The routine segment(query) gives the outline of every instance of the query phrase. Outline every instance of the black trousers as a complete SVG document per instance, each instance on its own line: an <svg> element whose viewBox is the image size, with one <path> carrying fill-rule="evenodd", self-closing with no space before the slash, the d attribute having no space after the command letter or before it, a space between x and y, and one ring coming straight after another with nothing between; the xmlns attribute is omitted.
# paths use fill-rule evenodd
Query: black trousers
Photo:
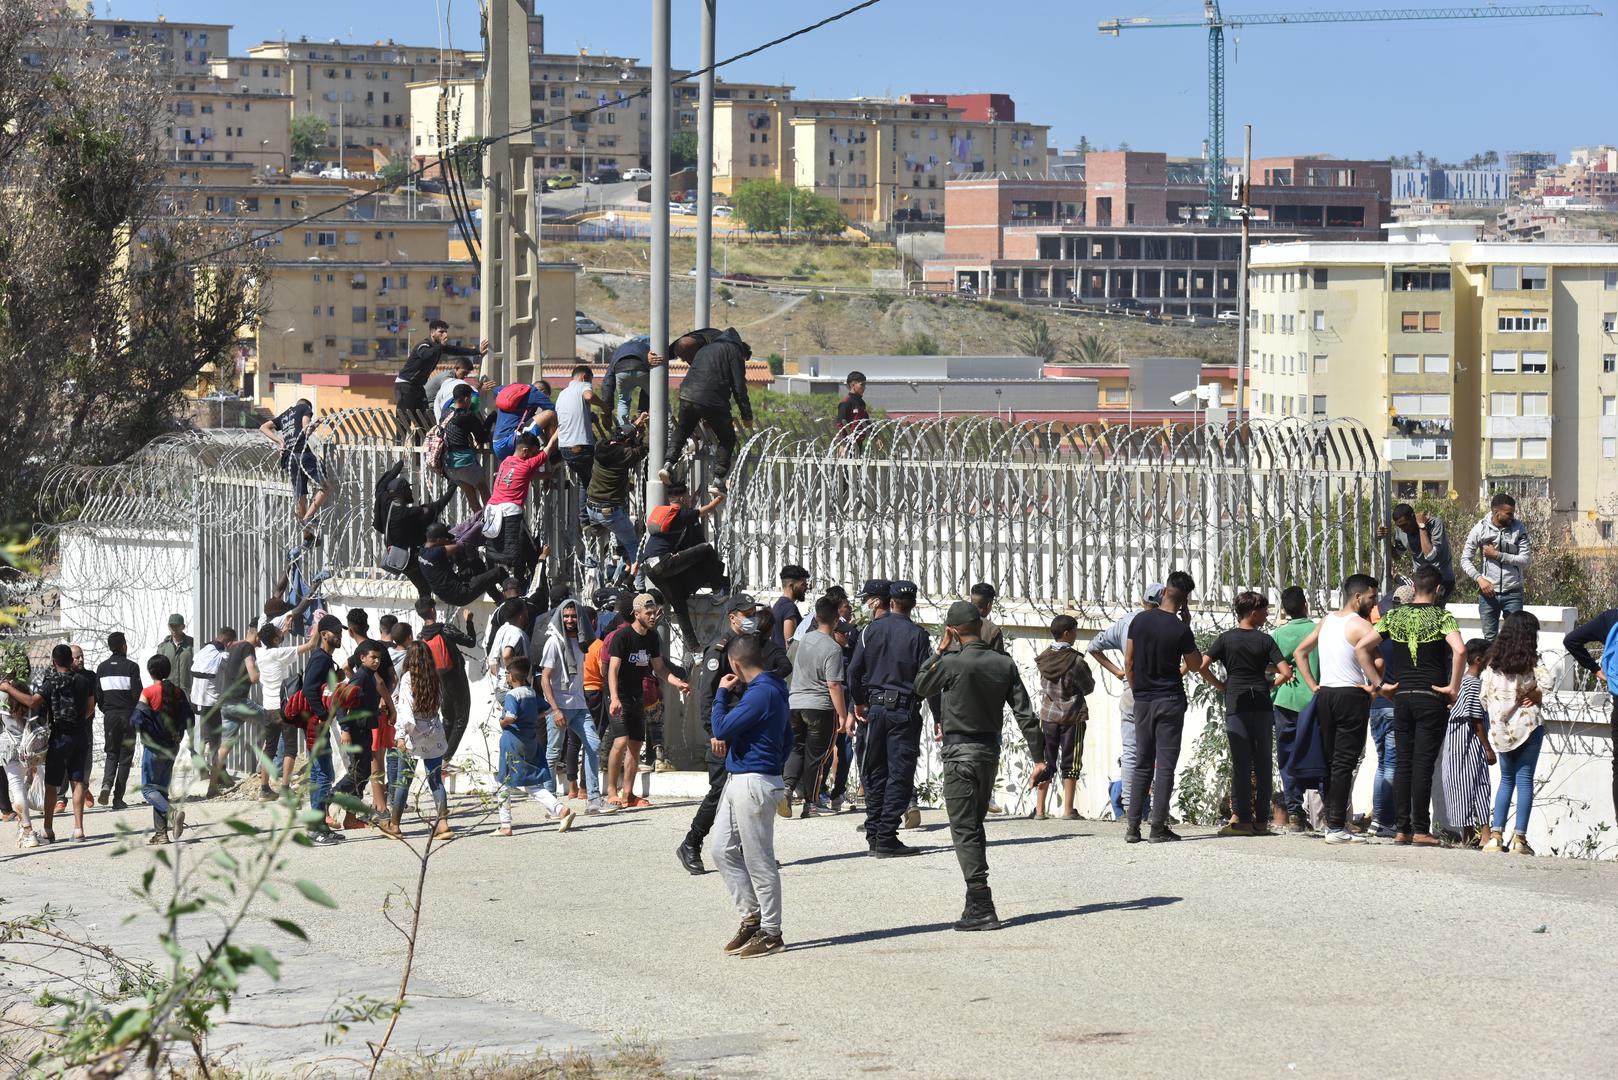
<svg viewBox="0 0 1618 1080"><path fill-rule="evenodd" d="M650 582L662 592L687 642L694 645L698 640L690 617L688 600L698 589L706 587L722 590L728 586L722 561L711 543L704 542L667 556L655 556L642 567Z"/></svg>
<svg viewBox="0 0 1618 1080"><path fill-rule="evenodd" d="M830 748L835 722L835 713L828 709L793 709L790 714L794 743L784 769L784 784L789 795L796 793L799 798L810 801L818 796L822 771Z"/></svg>
<svg viewBox="0 0 1618 1080"><path fill-rule="evenodd" d="M431 424L431 405L426 396L424 387L412 383L394 382L395 391L397 431L396 442L402 446L408 440L413 445L419 445Z"/></svg>
<svg viewBox="0 0 1618 1080"><path fill-rule="evenodd" d="M441 575L437 587L431 588L431 593L450 605L463 606L473 603L481 596L487 595L497 604L505 599L498 586L510 572L505 567L493 567L469 577L457 576L447 580Z"/></svg>
<svg viewBox="0 0 1618 1080"><path fill-rule="evenodd" d="M130 723L131 714L118 712L103 713L103 723L105 762L101 788L102 795L112 792L114 801L123 803L132 764L136 742L136 734Z"/></svg>
<svg viewBox="0 0 1618 1080"><path fill-rule="evenodd" d="M1395 754L1393 784L1397 832L1407 834L1431 832L1431 803L1433 776L1448 724L1448 708L1445 700L1430 692L1414 691L1394 694L1394 724Z"/></svg>
<svg viewBox="0 0 1618 1080"><path fill-rule="evenodd" d="M687 440L692 437L701 423L706 422L715 434L718 444L714 467L714 478L717 482L728 476L737 444L737 437L728 404L722 407L695 405L681 401L675 434L668 448L665 459L667 467L672 470L679 460Z"/></svg>
<svg viewBox="0 0 1618 1080"><path fill-rule="evenodd" d="M1323 792L1327 830L1341 830L1346 826L1347 810L1356 769L1366 744L1371 698L1369 693L1355 687L1322 687L1315 695L1315 719L1320 732L1327 769Z"/></svg>
<svg viewBox="0 0 1618 1080"><path fill-rule="evenodd" d="M1236 815L1241 822L1252 823L1269 820L1273 794L1272 764L1273 754L1274 711L1268 700L1268 695L1261 692L1255 696L1263 700L1244 705L1237 712L1227 713L1226 724L1232 764L1232 792Z"/></svg>
<svg viewBox="0 0 1618 1080"><path fill-rule="evenodd" d="M914 794L915 771L919 754L921 718L918 708L894 709L872 703L867 709L867 742L862 768L867 817L866 838L869 844L896 842L898 828Z"/></svg>
<svg viewBox="0 0 1618 1080"><path fill-rule="evenodd" d="M403 573L416 589L419 598L427 598L433 596L433 591L423 572L416 547L411 548L406 566Z"/></svg>
<svg viewBox="0 0 1618 1080"><path fill-rule="evenodd" d="M727 777L727 771L724 760L713 753L711 747L705 758L710 779L710 786L695 814L685 840L685 845L700 852L702 845L713 826Z"/></svg>
<svg viewBox="0 0 1618 1080"><path fill-rule="evenodd" d="M445 724L447 748L444 758L445 763L452 762L469 723L471 707L469 683L463 667L457 665L439 673L440 691L440 712Z"/></svg>
<svg viewBox="0 0 1618 1080"><path fill-rule="evenodd" d="M1187 702L1183 696L1162 699L1134 700L1133 714L1136 731L1136 757L1129 804L1128 826L1138 831L1148 791L1151 795L1150 826L1157 827L1166 826L1175 771L1180 755Z"/></svg>

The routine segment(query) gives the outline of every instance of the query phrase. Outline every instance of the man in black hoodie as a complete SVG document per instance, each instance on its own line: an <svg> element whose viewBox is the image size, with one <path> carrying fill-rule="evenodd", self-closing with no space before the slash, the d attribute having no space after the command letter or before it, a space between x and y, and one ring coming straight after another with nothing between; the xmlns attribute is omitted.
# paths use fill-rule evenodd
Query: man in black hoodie
<svg viewBox="0 0 1618 1080"><path fill-rule="evenodd" d="M699 424L706 422L714 433L719 443L711 489L712 494L723 494L737 443L737 436L731 419L730 402L734 398L744 427L752 428L753 414L746 385L745 366L752 350L731 327L722 332L710 328L693 331L670 345L671 354L689 365L679 391L680 408L676 431L666 454L666 464L660 475L664 483L668 482L688 440L694 435Z"/></svg>
<svg viewBox="0 0 1618 1080"><path fill-rule="evenodd" d="M428 528L437 522L457 489L448 485L440 498L425 504L415 504L413 490L409 480L402 476L403 462L399 462L386 471L377 481L373 514L373 528L381 534L385 545L403 548L410 553L403 574L415 587L419 597L431 597L432 589L422 570L417 549L425 544Z"/></svg>
<svg viewBox="0 0 1618 1080"><path fill-rule="evenodd" d="M131 716L143 685L140 667L127 657L126 636L121 632L114 632L107 637L109 656L96 670L98 686L97 702L103 714L105 762L98 802L105 807L110 801L115 810L126 809L124 798L133 761L136 735L131 725Z"/></svg>

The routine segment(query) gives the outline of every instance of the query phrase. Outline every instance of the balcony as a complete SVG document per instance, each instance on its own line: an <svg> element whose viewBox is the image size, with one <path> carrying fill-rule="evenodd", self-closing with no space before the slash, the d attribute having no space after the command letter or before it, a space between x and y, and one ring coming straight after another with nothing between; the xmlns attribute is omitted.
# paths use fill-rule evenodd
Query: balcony
<svg viewBox="0 0 1618 1080"><path fill-rule="evenodd" d="M1486 419L1486 437L1497 438L1525 437L1536 438L1547 438L1551 436L1553 418L1546 416L1491 416Z"/></svg>

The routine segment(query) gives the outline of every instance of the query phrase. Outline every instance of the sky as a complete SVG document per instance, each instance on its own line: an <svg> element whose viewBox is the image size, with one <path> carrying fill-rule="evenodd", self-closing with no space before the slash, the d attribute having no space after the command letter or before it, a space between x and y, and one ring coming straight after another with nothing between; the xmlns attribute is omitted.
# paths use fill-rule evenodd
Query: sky
<svg viewBox="0 0 1618 1080"><path fill-rule="evenodd" d="M1556 150L1564 160L1571 146L1618 142L1611 73L1618 50L1618 0L1590 0L1602 17L1259 27L1227 32L1227 157L1240 157L1244 124L1253 124L1255 156L1326 153L1347 159L1417 153L1455 162L1485 150ZM998 90L1015 98L1018 120L1050 124L1052 144L1068 149L1084 136L1095 146L1199 155L1207 132L1207 33L1198 27L1127 30L1116 38L1099 34L1095 24L1104 17L1182 17L1201 10L1197 0L885 0L877 6L721 71L731 81L787 82L799 98ZM459 48L481 48L476 0L283 0L273 5L213 0L96 0L97 17L231 23L232 52L281 37L437 44L447 6L450 41ZM648 0L544 5L547 52L650 57ZM722 59L847 7L849 0L800 0L791 4L719 0L717 51ZM699 0L674 0L673 64L697 67ZM1226 18L1247 12L1350 10L1370 6L1334 0L1226 0Z"/></svg>

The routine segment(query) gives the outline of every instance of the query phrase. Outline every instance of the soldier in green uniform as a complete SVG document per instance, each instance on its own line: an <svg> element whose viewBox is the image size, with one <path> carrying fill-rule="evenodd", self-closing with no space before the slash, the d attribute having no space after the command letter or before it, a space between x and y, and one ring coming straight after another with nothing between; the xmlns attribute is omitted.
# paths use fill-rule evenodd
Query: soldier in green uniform
<svg viewBox="0 0 1618 1080"><path fill-rule="evenodd" d="M959 931L991 930L1000 928L989 887L984 820L998 768L1004 707L1010 706L1036 764L1030 782L1038 783L1045 770L1043 731L1013 660L981 641L982 616L973 602L957 601L947 610L945 631L936 653L921 665L914 692L922 699L941 693L943 788L952 840L967 886L965 910L954 926Z"/></svg>

